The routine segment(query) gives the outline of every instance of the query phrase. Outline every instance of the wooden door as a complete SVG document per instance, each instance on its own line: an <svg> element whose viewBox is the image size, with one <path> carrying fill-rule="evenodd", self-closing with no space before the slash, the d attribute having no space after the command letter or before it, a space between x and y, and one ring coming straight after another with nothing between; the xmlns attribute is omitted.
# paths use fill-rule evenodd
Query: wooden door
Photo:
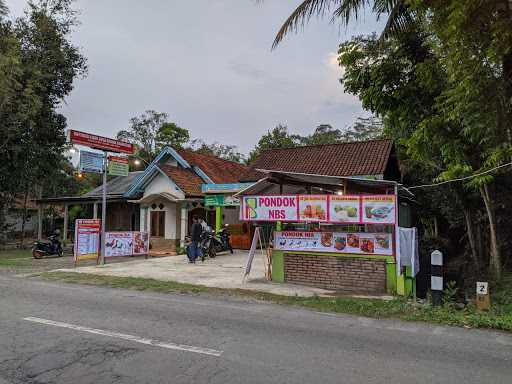
<svg viewBox="0 0 512 384"><path fill-rule="evenodd" d="M165 235L165 211L151 211L151 236L154 237L164 237Z"/></svg>

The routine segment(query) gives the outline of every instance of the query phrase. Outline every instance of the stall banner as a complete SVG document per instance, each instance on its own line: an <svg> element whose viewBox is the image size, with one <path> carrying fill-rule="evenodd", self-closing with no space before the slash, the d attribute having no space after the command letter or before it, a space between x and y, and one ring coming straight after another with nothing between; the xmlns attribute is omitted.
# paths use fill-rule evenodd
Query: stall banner
<svg viewBox="0 0 512 384"><path fill-rule="evenodd" d="M372 195L370 196L362 196L362 211L363 215L362 219L362 223L367 224L395 224L396 218L396 200L394 195Z"/></svg>
<svg viewBox="0 0 512 384"><path fill-rule="evenodd" d="M149 252L149 237L148 233L144 232L132 232L133 234L133 255L147 255Z"/></svg>
<svg viewBox="0 0 512 384"><path fill-rule="evenodd" d="M243 201L242 220L259 221L298 221L298 195L269 195L267 196L244 196Z"/></svg>
<svg viewBox="0 0 512 384"><path fill-rule="evenodd" d="M75 263L81 260L96 259L99 253L101 219L77 219L75 222L74 256Z"/></svg>
<svg viewBox="0 0 512 384"><path fill-rule="evenodd" d="M326 222L328 219L328 195L298 195L299 209L299 221L318 222Z"/></svg>
<svg viewBox="0 0 512 384"><path fill-rule="evenodd" d="M349 254L363 254L393 256L392 237L391 233L353 233L331 232L312 232L284 231L284 232L274 232L274 248L278 250L293 251L325 252Z"/></svg>
<svg viewBox="0 0 512 384"><path fill-rule="evenodd" d="M361 200L360 196L354 195L356 196L330 195L329 212L329 221L333 223L338 223L357 224L361 223Z"/></svg>
<svg viewBox="0 0 512 384"><path fill-rule="evenodd" d="M396 224L396 199L394 195L355 195L351 196L325 195L260 195L258 196L244 196L240 213L241 220L252 221L315 222L325 222L345 224Z"/></svg>
<svg viewBox="0 0 512 384"><path fill-rule="evenodd" d="M149 251L149 235L145 232L107 232L105 236L105 256L108 257L126 256L139 255L146 255Z"/></svg>
<svg viewBox="0 0 512 384"><path fill-rule="evenodd" d="M105 257L124 256L131 256L133 253L133 236L132 232L107 232L105 235Z"/></svg>

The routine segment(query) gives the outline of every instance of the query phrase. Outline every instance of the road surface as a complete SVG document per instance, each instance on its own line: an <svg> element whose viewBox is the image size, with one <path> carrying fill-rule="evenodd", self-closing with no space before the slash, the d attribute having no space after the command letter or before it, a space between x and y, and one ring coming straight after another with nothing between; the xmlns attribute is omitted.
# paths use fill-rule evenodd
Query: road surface
<svg viewBox="0 0 512 384"><path fill-rule="evenodd" d="M387 320L374 320L352 316L322 314L300 309L229 298L163 294L77 285L0 275L0 383L96 383L223 383L408 383L512 383L512 336L498 332L469 330Z"/></svg>

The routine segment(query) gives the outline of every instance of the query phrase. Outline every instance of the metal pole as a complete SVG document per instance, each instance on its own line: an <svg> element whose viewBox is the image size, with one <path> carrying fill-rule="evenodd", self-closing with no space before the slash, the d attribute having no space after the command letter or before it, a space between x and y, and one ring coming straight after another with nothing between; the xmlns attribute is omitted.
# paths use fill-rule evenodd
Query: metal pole
<svg viewBox="0 0 512 384"><path fill-rule="evenodd" d="M104 157L103 178L102 201L102 208L101 231L101 244L100 263L101 265L105 264L105 250L106 216L106 212L107 206L106 208L107 186L107 152L104 152Z"/></svg>

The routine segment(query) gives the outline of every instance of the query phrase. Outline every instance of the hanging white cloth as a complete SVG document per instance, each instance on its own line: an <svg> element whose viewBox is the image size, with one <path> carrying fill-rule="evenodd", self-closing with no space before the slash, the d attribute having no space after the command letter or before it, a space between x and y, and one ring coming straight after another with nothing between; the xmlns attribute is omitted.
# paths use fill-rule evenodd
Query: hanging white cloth
<svg viewBox="0 0 512 384"><path fill-rule="evenodd" d="M419 269L419 250L418 243L417 228L405 228L399 227L399 246L397 252L399 256L397 261L400 269L404 266L408 266L411 267L412 274L413 278L418 273Z"/></svg>

